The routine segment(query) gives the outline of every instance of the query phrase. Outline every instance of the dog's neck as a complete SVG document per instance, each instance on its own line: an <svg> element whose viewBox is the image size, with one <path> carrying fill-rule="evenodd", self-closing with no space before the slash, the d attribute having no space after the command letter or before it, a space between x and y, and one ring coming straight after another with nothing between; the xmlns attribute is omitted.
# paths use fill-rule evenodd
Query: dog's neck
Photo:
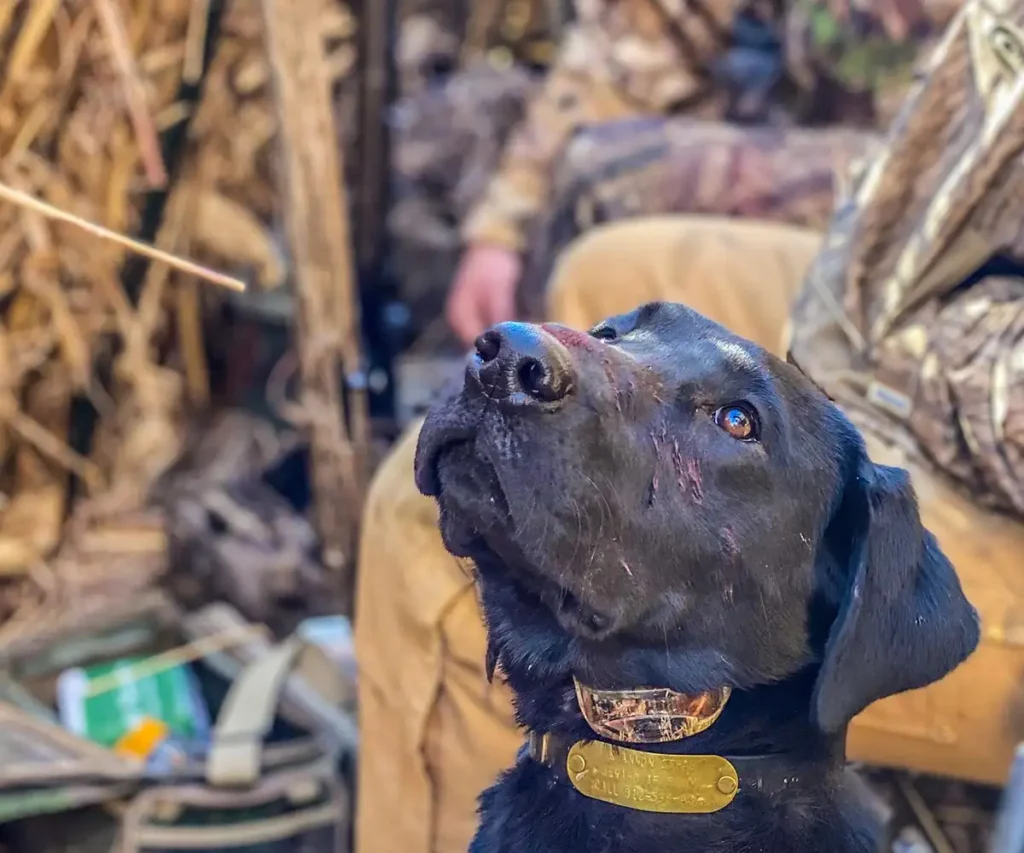
<svg viewBox="0 0 1024 853"><path fill-rule="evenodd" d="M846 803L845 734L823 736L806 718L806 697L802 710L790 697L810 685L809 675L782 685L733 692L720 717L709 728L692 736L657 744L621 744L596 734L581 713L571 681L560 693L557 711L531 690L516 692L517 705L534 724L528 728L527 744L505 782L510 790L544 790L552 796L547 811L525 822L538 845L519 843L493 849L550 851L568 849L557 839L565 818L576 814L597 835L623 838L620 850L745 850L775 853L781 850L828 850L838 853L870 849L864 840L874 830L858 829L852 833L846 823L867 827L870 823L866 806ZM574 762L601 778L573 776ZM731 783L717 768L728 767ZM689 762L677 762L676 756L688 756ZM524 799L517 807L533 808ZM670 806L651 810L651 803Z"/></svg>
<svg viewBox="0 0 1024 853"><path fill-rule="evenodd" d="M721 713L705 731L658 745L658 751L678 753L765 754L781 750L801 759L842 762L845 731L825 736L809 718L816 673L813 665L791 678L765 685L752 684L713 653L655 650L639 653L630 647L601 649L568 636L544 608L499 574L494 582L483 573L481 590L488 626L488 671L498 668L515 695L518 722L529 731L580 739L615 740L589 726L581 710L576 689L577 681L596 689L666 688L690 695L736 686ZM623 683L630 677L639 679L642 683ZM491 573L501 568L490 566Z"/></svg>
<svg viewBox="0 0 1024 853"><path fill-rule="evenodd" d="M479 850L521 849L487 837L492 830L488 816L501 810L493 803L504 802L509 813L534 810L527 797L520 799L516 791L545 790L564 812L584 816L588 825L619 836L630 834L637 843L622 846L622 850L647 849L653 844L669 849L745 849L761 851L831 849L836 853L869 849L858 840L851 845L847 805L843 804L845 731L824 735L808 717L816 672L811 668L781 683L733 690L720 716L703 732L658 744L626 744L622 746L649 754L756 758L777 779L776 766L793 784L763 792L739 779L739 791L727 806L712 814L654 813L588 797L574 786L566 771L565 750L580 742L616 742L595 732L580 709L574 676L588 668L582 659L587 650L535 611L506 611L500 601L503 591L490 596L485 582L483 592L489 624L492 663L513 690L518 720L535 741L545 734L563 749L558 761L542 762L536 750L523 749L514 769L482 799L484 819ZM550 826L542 826L551 808L530 818L531 836L548 840L520 848L541 851L558 849L559 820L552 816ZM803 836L822 839L824 845L808 847L800 840ZM698 692L712 685L664 685ZM595 684L599 688L627 687L620 682ZM521 625L523 619L538 618L536 623Z"/></svg>

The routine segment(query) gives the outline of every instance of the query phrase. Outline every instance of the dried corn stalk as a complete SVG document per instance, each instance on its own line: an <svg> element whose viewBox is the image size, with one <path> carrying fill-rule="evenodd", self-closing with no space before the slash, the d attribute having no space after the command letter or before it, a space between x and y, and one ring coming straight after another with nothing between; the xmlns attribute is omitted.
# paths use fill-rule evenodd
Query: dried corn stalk
<svg viewBox="0 0 1024 853"><path fill-rule="evenodd" d="M104 497L119 477L104 457L81 458L66 445L72 396L89 397L101 414L102 427L127 449L138 443L136 431L150 427L125 415L138 406L137 396L154 401L162 459L175 455L183 397L173 383L152 383L152 374L167 370L157 344L167 322L160 300L147 311L132 305L119 284L125 250L73 227L5 202L0 205L0 285L6 294L0 319L0 465L5 473L0 483L5 500L0 517L0 576L11 578L0 597L0 619L9 615L3 604L22 603L32 613L35 599L78 598L85 588L57 567L72 567L77 578L91 562L83 557L69 560L65 521L70 473L81 478L92 500ZM166 166L160 154L157 116L174 105L178 95L191 0L131 4L125 0L16 0L3 4L0 29L0 181L76 215L126 234L137 233L145 193L166 180ZM96 366L119 337L131 367L109 393L97 383ZM104 558L96 564L96 581L120 561ZM149 485L139 475L126 491L142 494ZM156 539L148 537L154 559L162 553Z"/></svg>
<svg viewBox="0 0 1024 853"><path fill-rule="evenodd" d="M205 364L197 328L202 308L192 280L154 264L133 299L121 287L125 250L31 211L0 202L0 493L0 640L97 597L133 595L162 570L166 543L160 517L140 508L153 482L180 454L188 405L206 400ZM203 70L201 44L209 4L195 0L0 0L0 180L66 211L125 234L138 235L146 194L163 182L171 167L160 158L159 134L192 117L184 167L172 189L156 241L158 247L249 278L257 285L275 287L286 279L285 259L276 232L281 209L273 165L278 124L269 94L269 70L259 0L229 0L210 68ZM316 22L328 56L329 75L337 84L353 66L354 21L341 0L318 0ZM70 404L76 394L88 398L101 415L89 459L78 456L66 444ZM205 71L204 96L194 114L179 97L183 81ZM87 496L65 523L70 474L84 482ZM95 367L105 361L113 364L113 381L103 388Z"/></svg>
<svg viewBox="0 0 1024 853"><path fill-rule="evenodd" d="M203 99L192 126L192 158L196 178L201 186L193 231L197 252L209 262L253 273L257 284L269 289L284 282L283 240L279 233L278 181L276 172L278 120L270 91L270 67L259 0L233 0L222 24L222 35L205 82ZM327 51L328 73L334 87L349 79L355 62L355 19L337 0L315 0L314 18L310 24L310 36L315 42L317 35ZM346 94L355 91L347 85Z"/></svg>

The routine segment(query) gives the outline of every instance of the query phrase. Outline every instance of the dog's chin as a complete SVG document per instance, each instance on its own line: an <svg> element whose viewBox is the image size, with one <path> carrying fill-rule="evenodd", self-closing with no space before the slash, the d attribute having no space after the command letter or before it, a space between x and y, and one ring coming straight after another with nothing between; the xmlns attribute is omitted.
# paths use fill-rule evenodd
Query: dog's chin
<svg viewBox="0 0 1024 853"><path fill-rule="evenodd" d="M537 553L538 542L520 542L498 474L492 464L478 452L475 434L452 432L448 434L431 434L421 445L417 466L417 477L422 491L433 496L439 508L439 527L446 549L456 557L472 560L484 574L497 582L513 584L547 612L564 632L575 639L596 642L611 638L622 630L625 620L613 603L589 601L560 582L565 577L560 570L558 579L552 575L552 567L535 566L527 555ZM500 572L488 571L486 567L500 567Z"/></svg>
<svg viewBox="0 0 1024 853"><path fill-rule="evenodd" d="M430 478L434 485L434 495L440 511L440 529L446 548L457 557L477 559L483 549L490 550L485 542L489 540L506 541L511 525L508 506L493 468L476 455L472 440L453 441L441 447L430 462L431 467Z"/></svg>
<svg viewBox="0 0 1024 853"><path fill-rule="evenodd" d="M562 632L572 639L596 642L612 638L620 633L626 625L625 613L613 604L591 602L573 592L552 576L528 562L517 543L501 535L483 536L454 525L445 536L459 539L460 547L464 548L460 555L471 559L477 567L479 577L485 585L497 585L538 614L544 614Z"/></svg>
<svg viewBox="0 0 1024 853"><path fill-rule="evenodd" d="M442 463L438 471L440 519L439 527L446 549L455 556L472 560L483 572L484 577L496 582L514 584L541 609L548 611L563 631L573 638L596 642L610 638L623 628L623 620L613 607L588 602L527 561L515 536L500 489L480 491L478 480L461 467L449 468ZM488 567L501 569L488 572Z"/></svg>

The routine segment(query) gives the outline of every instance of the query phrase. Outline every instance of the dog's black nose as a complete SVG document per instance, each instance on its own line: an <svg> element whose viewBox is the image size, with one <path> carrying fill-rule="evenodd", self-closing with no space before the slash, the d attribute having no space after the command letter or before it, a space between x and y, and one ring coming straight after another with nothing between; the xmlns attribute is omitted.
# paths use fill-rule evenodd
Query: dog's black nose
<svg viewBox="0 0 1024 853"><path fill-rule="evenodd" d="M495 326L482 334L475 342L475 352L471 357L469 376L479 383L484 392L491 396L511 399L515 402L555 402L566 396L572 388L573 375L568 353L563 345L550 334L537 325L517 322L506 322Z"/></svg>

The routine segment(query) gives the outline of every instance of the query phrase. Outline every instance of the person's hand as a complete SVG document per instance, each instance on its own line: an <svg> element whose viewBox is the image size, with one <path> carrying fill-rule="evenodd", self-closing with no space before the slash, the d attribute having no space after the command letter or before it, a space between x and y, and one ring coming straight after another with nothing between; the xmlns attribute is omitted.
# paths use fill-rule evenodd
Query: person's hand
<svg viewBox="0 0 1024 853"><path fill-rule="evenodd" d="M516 291L522 271L522 262L519 254L512 250L489 245L475 245L468 248L461 261L446 306L446 317L451 327L462 343L468 346L482 333L494 324L514 319L516 307Z"/></svg>

